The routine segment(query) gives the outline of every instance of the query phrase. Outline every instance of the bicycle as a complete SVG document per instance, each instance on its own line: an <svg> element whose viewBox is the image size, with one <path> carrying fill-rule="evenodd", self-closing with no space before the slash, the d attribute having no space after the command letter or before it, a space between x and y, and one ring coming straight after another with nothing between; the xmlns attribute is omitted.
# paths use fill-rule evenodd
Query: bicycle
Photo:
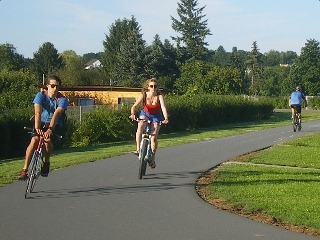
<svg viewBox="0 0 320 240"><path fill-rule="evenodd" d="M39 136L39 141L35 150L34 151L27 169L27 177L26 182L27 184L25 194L25 200L27 197L27 195L33 191L36 181L39 177L41 174L41 169L44 162L44 157L43 153L44 149L44 140L43 136ZM26 127L23 128L28 131L33 136L37 135L36 134L34 130L34 129ZM62 138L62 136L54 134L59 138Z"/></svg>
<svg viewBox="0 0 320 240"><path fill-rule="evenodd" d="M292 121L293 125L293 131L296 132L298 128L298 131L301 131L301 114L299 119L299 113L298 115L297 110L295 106L293 106L294 110L294 113Z"/></svg>
<svg viewBox="0 0 320 240"><path fill-rule="evenodd" d="M25 198L27 198L27 195L32 192L36 181L40 175L44 157L43 154L44 143L44 139L42 136L38 136L40 137L37 147L34 151L31 159L27 169L27 179L26 181L27 185L25 193ZM23 129L28 130L31 135L35 135L34 129L26 127Z"/></svg>
<svg viewBox="0 0 320 240"><path fill-rule="evenodd" d="M142 121L147 122L147 124L144 128L142 134L142 140L141 138L139 153L138 152L139 165L138 178L141 179L145 176L146 172L147 164L151 162L153 155L152 157L151 144L151 136L152 124L151 126L152 121L138 118L139 119L136 119L137 122ZM161 122L157 122L157 124L161 125Z"/></svg>

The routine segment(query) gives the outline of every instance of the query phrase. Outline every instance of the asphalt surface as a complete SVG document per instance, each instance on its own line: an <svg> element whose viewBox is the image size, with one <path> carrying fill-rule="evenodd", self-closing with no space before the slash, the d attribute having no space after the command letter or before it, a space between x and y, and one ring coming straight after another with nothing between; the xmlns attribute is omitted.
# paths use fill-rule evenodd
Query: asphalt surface
<svg viewBox="0 0 320 240"><path fill-rule="evenodd" d="M0 188L0 240L6 240L69 239L85 240L89 239L154 240L249 240L257 239L278 240L304 240L319 239L304 234L288 231L281 228L253 221L216 208L202 200L195 191L195 182L201 173L212 167L233 157L255 150L267 147L280 142L320 130L320 121L305 123L301 132L293 133L290 126L261 131L249 132L245 134L183 145L175 147L158 149L157 166L153 171L148 167L146 178L138 180L138 162L136 157L130 154L57 170L50 172L49 177L39 179L29 199L24 199L25 182L17 182Z"/></svg>

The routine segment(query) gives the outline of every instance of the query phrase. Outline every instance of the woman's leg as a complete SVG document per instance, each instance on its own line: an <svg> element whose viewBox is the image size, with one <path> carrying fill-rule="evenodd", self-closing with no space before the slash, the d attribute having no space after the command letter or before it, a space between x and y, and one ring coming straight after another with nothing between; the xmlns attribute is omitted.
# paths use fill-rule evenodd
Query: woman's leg
<svg viewBox="0 0 320 240"><path fill-rule="evenodd" d="M153 154L155 154L158 146L158 139L157 141L158 135L160 128L159 124L155 122L154 124L153 122L153 129L151 139L151 149Z"/></svg>
<svg viewBox="0 0 320 240"><path fill-rule="evenodd" d="M140 146L141 139L142 133L142 132L146 124L147 123L143 121L139 121L138 124L136 134L136 149L138 153ZM141 117L139 118L143 119L145 118Z"/></svg>

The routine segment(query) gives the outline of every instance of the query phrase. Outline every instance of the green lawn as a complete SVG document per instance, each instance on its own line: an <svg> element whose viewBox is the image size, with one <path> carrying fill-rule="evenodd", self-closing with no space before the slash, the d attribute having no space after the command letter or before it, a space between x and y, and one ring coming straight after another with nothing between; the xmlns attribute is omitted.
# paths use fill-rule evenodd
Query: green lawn
<svg viewBox="0 0 320 240"><path fill-rule="evenodd" d="M218 199L224 201L229 204L234 208L249 213L258 213L273 219L273 221L316 229L312 234L320 237L320 220L319 216L320 210L320 163L319 159L320 133L314 133L301 138L282 143L262 151L246 155L229 162L210 172L211 183L206 186L207 200L214 202Z"/></svg>

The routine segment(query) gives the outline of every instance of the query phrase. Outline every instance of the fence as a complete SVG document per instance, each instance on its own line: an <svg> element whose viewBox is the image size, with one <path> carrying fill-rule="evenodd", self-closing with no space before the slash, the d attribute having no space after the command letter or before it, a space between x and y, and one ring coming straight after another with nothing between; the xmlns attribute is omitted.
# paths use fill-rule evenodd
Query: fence
<svg viewBox="0 0 320 240"><path fill-rule="evenodd" d="M77 123L81 123L85 118L87 114L94 110L99 109L111 110L110 109L116 110L120 109L128 104L123 103L125 104L111 105L95 105L77 106L68 106L66 113L68 118L75 120Z"/></svg>

